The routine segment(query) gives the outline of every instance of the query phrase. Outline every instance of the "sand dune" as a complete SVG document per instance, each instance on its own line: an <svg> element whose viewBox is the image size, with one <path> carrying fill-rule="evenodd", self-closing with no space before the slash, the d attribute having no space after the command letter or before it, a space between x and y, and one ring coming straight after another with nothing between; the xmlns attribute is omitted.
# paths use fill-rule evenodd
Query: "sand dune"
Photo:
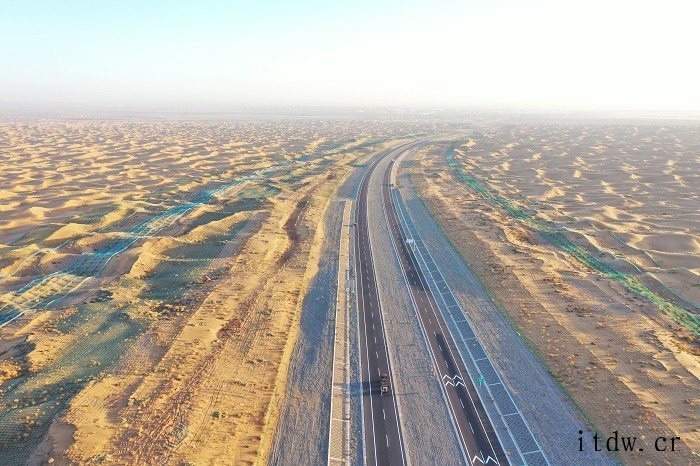
<svg viewBox="0 0 700 466"><path fill-rule="evenodd" d="M316 267L322 230L318 226L338 182L354 168L350 164L394 138L428 129L423 123L383 124L375 121L286 121L184 122L70 122L0 123L0 310L0 351L0 464L86 464L97 463L120 464L250 464L264 458L276 421L275 407L284 384L286 363L295 340L298 307Z"/></svg>
<svg viewBox="0 0 700 466"><path fill-rule="evenodd" d="M473 142L464 161L495 183L505 182L521 195L541 204L539 208L550 218L586 235L595 236L595 229L612 231L622 240L643 251L665 268L700 269L700 245L699 241L700 211L697 207L700 197L700 177L698 156L691 149L700 136L698 127L608 126L544 126L526 126L518 128L490 129L488 139ZM648 261L641 259L640 266L649 266ZM699 284L700 279L684 288Z"/></svg>
<svg viewBox="0 0 700 466"><path fill-rule="evenodd" d="M700 301L700 258L699 235L700 161L696 155L700 127L608 126L561 125L478 126L478 130L455 149L455 162L471 179L478 178L491 197L482 194L456 175L444 158L449 146L437 144L420 151L410 177L426 203L452 241L579 406L601 432L634 431L652 439L661 431L674 432L683 439L684 449L673 461L684 464L697 464L700 445L696 396L700 389L700 356L696 320L678 316L698 316ZM644 455L620 453L625 464L665 464L669 458L644 451ZM656 295L649 300L623 286L614 277L621 271L635 278L636 289L653 289ZM544 234L537 225L557 226L574 245ZM592 258L616 270L608 275L585 263ZM671 301L681 310L678 315L663 311Z"/></svg>

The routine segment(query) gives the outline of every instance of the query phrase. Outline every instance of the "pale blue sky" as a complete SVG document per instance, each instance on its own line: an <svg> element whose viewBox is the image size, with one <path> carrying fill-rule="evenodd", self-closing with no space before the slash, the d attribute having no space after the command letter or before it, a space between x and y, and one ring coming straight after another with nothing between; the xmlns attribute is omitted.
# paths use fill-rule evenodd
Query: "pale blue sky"
<svg viewBox="0 0 700 466"><path fill-rule="evenodd" d="M376 105L590 109L637 109L700 110L700 70L697 61L699 2L688 0L646 1L642 0L432 1L287 1L17 0L0 0L0 104L130 105Z"/></svg>

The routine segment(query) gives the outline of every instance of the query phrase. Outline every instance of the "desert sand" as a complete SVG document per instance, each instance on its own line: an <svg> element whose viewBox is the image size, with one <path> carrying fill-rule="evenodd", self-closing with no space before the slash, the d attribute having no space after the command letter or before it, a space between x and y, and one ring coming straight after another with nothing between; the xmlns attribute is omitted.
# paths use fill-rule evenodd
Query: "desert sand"
<svg viewBox="0 0 700 466"><path fill-rule="evenodd" d="M291 351L297 338L300 305L317 270L324 233L322 220L335 191L350 172L377 151L413 133L443 134L448 125L407 122L302 119L273 121L48 121L0 123L0 440L0 464L265 464L274 434ZM697 394L700 390L700 347L691 316L698 316L700 272L698 127L678 125L480 125L466 131L460 122L458 138L427 144L407 165L413 184L456 248L493 293L496 300L593 427L608 435L615 430L648 437L679 435L683 446L676 456L621 454L628 464L683 464L697 462L700 440ZM589 267L545 238L533 225L556 227L586 256L621 271L635 281L623 282ZM485 187L482 195L457 174L456 168Z"/></svg>
<svg viewBox="0 0 700 466"><path fill-rule="evenodd" d="M298 314L308 281L315 274L323 232L321 218L340 181L351 171L354 162L393 139L420 130L420 124L390 125L355 121L168 122L104 121L9 123L0 124L2 160L0 164L0 304L0 464L83 464L95 462L110 464L264 464L275 427L279 394L284 392L286 365L296 337Z"/></svg>
<svg viewBox="0 0 700 466"><path fill-rule="evenodd" d="M532 219L543 225L560 225L567 236L584 251L635 277L657 296L697 318L700 283L699 213L700 166L697 155L698 127L573 125L529 126L481 126L454 145L448 142L427 147L416 156L411 169L411 180L454 245L490 289L506 313L594 427L607 436L616 430L654 439L664 433L680 436L684 446L672 456L654 452L619 454L628 464L691 464L697 462L700 449L700 417L698 413L700 386L700 352L696 325L686 325L662 307L581 262L547 239L532 226ZM482 196L447 163L451 153L462 174L489 188Z"/></svg>

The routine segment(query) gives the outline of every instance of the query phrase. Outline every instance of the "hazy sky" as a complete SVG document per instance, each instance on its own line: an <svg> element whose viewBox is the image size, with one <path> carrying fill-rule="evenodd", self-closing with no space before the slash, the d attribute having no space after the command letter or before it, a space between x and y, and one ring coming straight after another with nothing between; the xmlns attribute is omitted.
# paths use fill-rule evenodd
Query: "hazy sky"
<svg viewBox="0 0 700 466"><path fill-rule="evenodd" d="M157 105L378 105L587 109L700 110L700 26L700 0L587 0L583 1L473 0L418 1L408 0L217 1L143 0L0 0L0 104Z"/></svg>

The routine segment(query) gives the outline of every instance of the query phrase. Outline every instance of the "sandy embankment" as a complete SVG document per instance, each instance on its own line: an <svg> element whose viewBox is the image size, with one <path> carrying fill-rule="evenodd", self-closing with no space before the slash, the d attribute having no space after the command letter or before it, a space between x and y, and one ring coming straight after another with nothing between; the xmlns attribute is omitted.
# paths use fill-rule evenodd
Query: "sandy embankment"
<svg viewBox="0 0 700 466"><path fill-rule="evenodd" d="M696 395L700 390L700 351L692 334L660 311L654 304L630 293L610 279L604 278L539 239L532 231L458 181L447 167L443 156L425 151L412 177L425 201L457 248L495 295L559 380L600 431L610 433L615 430L641 434L647 439L656 437L658 432L674 433L683 439L683 450L673 457L674 461L696 461L700 446ZM619 234L646 230L645 240L657 248L633 255L630 259L648 268L652 257L662 265L655 270L657 274L686 267L692 274L695 268L673 257L659 255L658 249L673 249L687 260L698 259L693 230L698 215L671 190L638 192L631 201L618 193L622 190L635 190L623 183L620 188L610 181L608 192L598 193L598 182L580 173L576 177L578 185L567 180L571 158L561 154L566 142L559 143L559 152L542 162L544 148L518 147L509 138L527 139L521 135L497 134L502 140L476 140L467 151L460 147L457 158L474 173L484 175L513 200L522 194L539 199L538 214L580 231L601 247L604 238L599 231L580 221L579 215L589 215L586 219ZM664 464L670 457L654 452L623 454L623 459L631 464ZM617 162L613 157L608 167L591 167L590 172L614 171ZM675 210L680 220L667 219L665 209ZM619 253L632 253L635 249L619 247ZM678 234L684 241L666 241ZM595 159L599 165L605 165L599 154ZM674 233L660 233L661 226ZM627 154L626 163L631 166L631 157ZM529 167L534 161L537 171ZM604 223L602 212L609 217Z"/></svg>
<svg viewBox="0 0 700 466"><path fill-rule="evenodd" d="M623 255L644 269L656 274L690 301L700 305L700 215L697 208L700 182L700 163L692 149L699 135L696 127L562 127L534 126L510 130L495 129L468 151L467 168L475 169L498 186L534 201L541 215L586 236L596 247Z"/></svg>
<svg viewBox="0 0 700 466"><path fill-rule="evenodd" d="M274 394L283 389L285 360L288 356L299 301L306 281L315 268L314 256L319 239L310 228L317 225L332 187L328 181L309 189L286 195L286 199L276 202L270 216L259 231L247 241L237 258L226 260L226 274L184 326L157 366L148 375L140 376L136 373L125 379L108 378L85 393L82 398L110 399L120 392L129 402L116 411L75 402L74 422L77 427L74 444L67 453L75 460L87 460L97 451L110 452L110 458L145 464L152 459L164 456L206 464L252 464L260 452L263 428L267 422L265 445L274 426L277 412L266 418ZM124 424L110 420L125 419ZM92 424L95 419L101 420L96 426Z"/></svg>
<svg viewBox="0 0 700 466"><path fill-rule="evenodd" d="M42 463L52 457L57 464L91 461L152 464L156 458L212 461L253 461L260 452L264 421L275 384L285 381L278 367L293 339L296 304L303 295L304 276L314 272L310 242L335 180L324 178L370 149L366 142L429 130L435 126L416 122L401 124L367 121L285 121L179 122L80 121L0 124L0 192L3 198L0 225L0 295L9 299L27 283L51 275L45 287L47 306L31 310L3 328L0 361L0 464ZM242 193L234 190L151 231L138 228L211 188L289 159L302 160L270 179L248 184ZM113 256L97 276L51 274L65 270L77 259L94 260L94 250L107 251L117 238L139 236L129 249ZM83 284L65 296L66 276ZM274 428L275 415L269 417L268 433ZM295 209L307 193L305 208ZM36 295L34 288L20 295Z"/></svg>

